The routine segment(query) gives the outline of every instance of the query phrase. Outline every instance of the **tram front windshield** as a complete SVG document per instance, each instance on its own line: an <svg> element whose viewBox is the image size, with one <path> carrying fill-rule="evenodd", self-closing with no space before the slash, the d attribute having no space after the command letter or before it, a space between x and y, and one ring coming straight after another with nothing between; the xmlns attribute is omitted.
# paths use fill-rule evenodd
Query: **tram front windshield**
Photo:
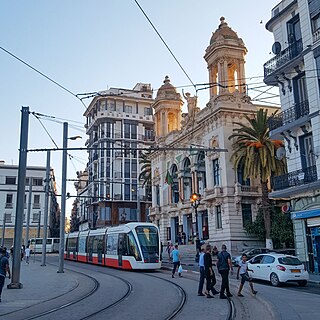
<svg viewBox="0 0 320 320"><path fill-rule="evenodd" d="M150 262L152 263L159 262L159 239L158 232L156 227L148 226L138 226L137 228L136 226L136 231L138 238L139 243L141 248L144 260L144 262Z"/></svg>

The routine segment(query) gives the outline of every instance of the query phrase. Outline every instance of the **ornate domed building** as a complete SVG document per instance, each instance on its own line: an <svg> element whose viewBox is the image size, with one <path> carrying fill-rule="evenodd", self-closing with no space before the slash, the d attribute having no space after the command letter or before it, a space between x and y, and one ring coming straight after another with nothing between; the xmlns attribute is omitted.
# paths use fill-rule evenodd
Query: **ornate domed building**
<svg viewBox="0 0 320 320"><path fill-rule="evenodd" d="M246 234L244 226L255 218L261 198L261 191L257 181L244 180L241 168L234 170L231 160L232 148L229 139L237 123L245 121L244 116L255 112L259 106L253 104L246 93L245 74L245 56L247 50L241 38L229 27L224 18L221 18L219 27L212 35L204 56L209 72L210 92L209 101L204 108L198 108L197 99L188 93L183 95L187 102L188 113L181 114L183 100L167 76L153 105L156 131L156 142L158 146L169 147L166 152L160 151L153 152L151 160L153 195L149 218L160 227L162 241L192 243L195 237L208 240L218 246L225 243L231 251L239 251L245 246L249 246L257 240ZM201 197L196 211L192 205L191 196L195 193ZM200 150L202 148L216 148L212 151Z"/></svg>

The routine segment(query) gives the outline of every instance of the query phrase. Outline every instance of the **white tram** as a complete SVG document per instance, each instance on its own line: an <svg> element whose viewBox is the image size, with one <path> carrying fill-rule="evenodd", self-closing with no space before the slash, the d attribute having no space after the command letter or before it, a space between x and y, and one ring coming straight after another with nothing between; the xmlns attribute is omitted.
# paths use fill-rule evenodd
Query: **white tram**
<svg viewBox="0 0 320 320"><path fill-rule="evenodd" d="M66 234L65 251L64 255L65 259L94 264L124 269L158 269L161 267L160 254L161 247L158 227L151 223L129 223L118 226L70 233Z"/></svg>

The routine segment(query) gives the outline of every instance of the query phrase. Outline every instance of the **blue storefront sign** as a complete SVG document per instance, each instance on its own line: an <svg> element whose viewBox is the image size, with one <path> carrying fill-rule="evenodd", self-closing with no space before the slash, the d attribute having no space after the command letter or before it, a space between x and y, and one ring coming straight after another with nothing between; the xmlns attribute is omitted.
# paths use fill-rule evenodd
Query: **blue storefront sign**
<svg viewBox="0 0 320 320"><path fill-rule="evenodd" d="M316 209L307 210L292 212L291 215L291 219L304 219L309 218L316 217L320 216L320 208L316 208Z"/></svg>

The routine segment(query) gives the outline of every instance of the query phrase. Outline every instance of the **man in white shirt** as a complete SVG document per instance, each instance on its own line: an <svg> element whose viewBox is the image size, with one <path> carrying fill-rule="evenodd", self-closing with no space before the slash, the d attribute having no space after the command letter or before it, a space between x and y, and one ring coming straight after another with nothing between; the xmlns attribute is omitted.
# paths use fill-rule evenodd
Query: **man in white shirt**
<svg viewBox="0 0 320 320"><path fill-rule="evenodd" d="M30 249L28 245L27 248L25 250L26 263L29 264L30 253Z"/></svg>
<svg viewBox="0 0 320 320"><path fill-rule="evenodd" d="M205 271L204 260L205 250L202 246L201 251L199 257L199 264L198 262L199 267L200 275L198 291L198 296L205 296L202 291L203 291L203 288L205 276Z"/></svg>
<svg viewBox="0 0 320 320"><path fill-rule="evenodd" d="M238 292L238 296L240 297L244 297L241 292L246 281L248 281L252 292L254 294L258 293L255 291L253 287L252 278L249 277L248 271L254 272L253 271L253 270L248 269L247 255L246 254L242 254L242 258L240 262L239 263L237 274L237 278L239 281L239 273L241 277L241 281L240 286Z"/></svg>

